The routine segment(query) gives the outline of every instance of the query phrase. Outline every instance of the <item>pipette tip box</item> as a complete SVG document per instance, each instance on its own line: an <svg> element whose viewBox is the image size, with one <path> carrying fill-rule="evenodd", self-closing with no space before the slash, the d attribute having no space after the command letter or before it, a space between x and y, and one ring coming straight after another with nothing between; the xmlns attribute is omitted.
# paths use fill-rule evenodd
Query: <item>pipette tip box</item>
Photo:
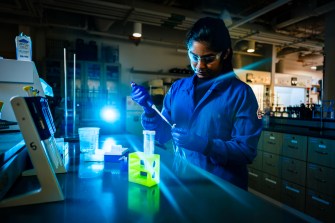
<svg viewBox="0 0 335 223"><path fill-rule="evenodd" d="M120 161L122 157L127 155L128 149L129 148L123 148L121 149L123 150L119 151L106 152L104 156L104 161L107 162L120 162Z"/></svg>
<svg viewBox="0 0 335 223"><path fill-rule="evenodd" d="M124 148L120 146L121 147L114 147L110 150L112 151L106 152L104 154L104 162L120 162L120 161L122 157L127 155L128 151L128 148Z"/></svg>

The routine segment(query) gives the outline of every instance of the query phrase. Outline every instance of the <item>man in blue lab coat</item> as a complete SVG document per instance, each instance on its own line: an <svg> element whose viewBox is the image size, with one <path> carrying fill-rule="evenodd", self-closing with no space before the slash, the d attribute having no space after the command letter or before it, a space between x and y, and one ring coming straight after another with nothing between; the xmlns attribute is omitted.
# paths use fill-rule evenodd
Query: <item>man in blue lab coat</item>
<svg viewBox="0 0 335 223"><path fill-rule="evenodd" d="M176 125L172 128L151 108L152 101L148 92L143 86L133 85L132 92L132 99L143 107L142 124L145 129L156 131L156 139L163 144L172 138L176 147L180 149L188 161L246 190L248 185L247 164L251 163L257 154L257 145L262 129L262 122L257 115L258 105L256 98L250 86L238 79L233 70L232 63L232 51L230 35L224 23L221 19L206 17L198 20L188 32L186 40L190 62L194 72L193 76L184 78L174 82L164 99L162 113L170 123Z"/></svg>

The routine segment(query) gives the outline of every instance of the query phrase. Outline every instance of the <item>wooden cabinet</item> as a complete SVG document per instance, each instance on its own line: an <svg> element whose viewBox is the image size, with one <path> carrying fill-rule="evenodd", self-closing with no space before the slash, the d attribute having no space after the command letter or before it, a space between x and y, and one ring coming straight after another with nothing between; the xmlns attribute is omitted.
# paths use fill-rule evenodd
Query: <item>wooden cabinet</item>
<svg viewBox="0 0 335 223"><path fill-rule="evenodd" d="M305 186L306 176L306 162L291 158L286 157L282 157L282 169L281 167L282 174L282 178L289 181L300 185Z"/></svg>
<svg viewBox="0 0 335 223"><path fill-rule="evenodd" d="M249 173L249 187L258 191L278 201L304 212L316 218L326 222L334 222L335 218L335 144L335 140L292 134L268 131L263 131L258 146L258 155L252 164L248 165Z"/></svg>
<svg viewBox="0 0 335 223"><path fill-rule="evenodd" d="M335 216L335 212L334 207L335 201L334 197L326 195L322 193L312 190L307 190L306 197L306 213L311 215L312 216L325 222L334 222Z"/></svg>
<svg viewBox="0 0 335 223"><path fill-rule="evenodd" d="M309 137L308 142L308 149L307 182L307 188L308 192L306 196L306 212L311 215L324 221L329 222L334 222L335 218L335 176L335 140L325 139L321 138Z"/></svg>
<svg viewBox="0 0 335 223"><path fill-rule="evenodd" d="M312 163L316 163L321 165L328 166L332 168L335 168L335 140L326 139L310 137L308 141L308 161Z"/></svg>
<svg viewBox="0 0 335 223"><path fill-rule="evenodd" d="M263 171L270 174L274 176L281 177L281 158L279 155L271 153L265 152L263 154Z"/></svg>
<svg viewBox="0 0 335 223"><path fill-rule="evenodd" d="M282 154L285 156L301 160L306 161L307 145L307 136L303 136L292 134L288 134L284 133L283 136L283 143Z"/></svg>
<svg viewBox="0 0 335 223"><path fill-rule="evenodd" d="M263 142L263 150L272 153L277 154L281 154L282 148L282 133L274 132L264 131Z"/></svg>
<svg viewBox="0 0 335 223"><path fill-rule="evenodd" d="M310 163L308 164L307 173L307 187L314 190L327 194L331 196L335 196L335 169L315 164Z"/></svg>
<svg viewBox="0 0 335 223"><path fill-rule="evenodd" d="M85 122L93 122L97 120L101 120L101 111L107 106L113 107L117 107L121 105L121 99L119 93L119 75L120 65L116 64L110 64L95 62L84 62L84 75L82 87L80 91L81 96L79 99L81 107L81 120Z"/></svg>
<svg viewBox="0 0 335 223"><path fill-rule="evenodd" d="M103 125L108 125L108 130L123 131L124 122L122 114L124 109L123 107L124 103L121 97L119 88L120 84L119 80L120 76L120 64L116 63L104 63L93 61L77 61L75 68L73 61L68 61L66 69L67 77L65 81L63 60L46 60L45 64L47 81L53 88L55 96L62 98L64 103L65 93L66 88L68 113L71 117L75 105L77 127L84 126L97 126L103 128ZM113 123L113 125L104 122L102 115L102 110L107 107L114 108L119 112L120 119ZM64 109L64 104L60 104L59 107ZM72 126L73 121L67 124ZM75 71L75 80L74 81L74 69Z"/></svg>
<svg viewBox="0 0 335 223"><path fill-rule="evenodd" d="M256 158L253 160L252 164L249 165L249 167L250 167L257 170L262 170L263 160L263 151L259 150L258 149L257 154Z"/></svg>
<svg viewBox="0 0 335 223"><path fill-rule="evenodd" d="M280 195L281 189L281 178L274 176L270 174L265 173L263 174L262 183L262 192L266 195L279 201L281 201L281 193Z"/></svg>
<svg viewBox="0 0 335 223"><path fill-rule="evenodd" d="M262 190L263 174L262 170L263 160L263 150L262 152L263 146L263 142L264 132L262 132L258 143L257 150L257 155L255 159L253 161L248 167L248 177L249 187L250 187L257 191L261 192Z"/></svg>
<svg viewBox="0 0 335 223"><path fill-rule="evenodd" d="M248 171L248 179L249 187L250 187L257 191L261 192L262 190L263 172L259 170L251 168L249 168Z"/></svg>
<svg viewBox="0 0 335 223"><path fill-rule="evenodd" d="M286 204L299 210L300 211L304 211L305 209L305 187L283 180L285 181L282 182L281 195L282 202Z"/></svg>

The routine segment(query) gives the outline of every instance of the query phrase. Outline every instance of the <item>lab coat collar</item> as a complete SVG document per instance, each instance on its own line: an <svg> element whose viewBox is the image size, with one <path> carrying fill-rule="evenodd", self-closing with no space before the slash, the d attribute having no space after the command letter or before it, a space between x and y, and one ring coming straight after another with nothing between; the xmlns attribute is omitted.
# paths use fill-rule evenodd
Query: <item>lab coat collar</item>
<svg viewBox="0 0 335 223"><path fill-rule="evenodd" d="M219 91L223 90L226 86L230 84L231 80L234 78L236 78L236 74L232 71L232 72L224 74L222 74L208 81L209 82L207 83L211 85L210 90L219 90ZM181 90L186 90L187 92L191 92L195 85L196 79L197 77L195 73L191 78L191 81L187 82L187 84L181 86Z"/></svg>

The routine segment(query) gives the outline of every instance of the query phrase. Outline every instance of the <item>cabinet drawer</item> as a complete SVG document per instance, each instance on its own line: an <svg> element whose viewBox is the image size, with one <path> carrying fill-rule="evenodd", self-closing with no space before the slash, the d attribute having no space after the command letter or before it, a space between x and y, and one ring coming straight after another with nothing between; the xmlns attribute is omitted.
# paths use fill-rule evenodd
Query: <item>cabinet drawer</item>
<svg viewBox="0 0 335 223"><path fill-rule="evenodd" d="M307 187L311 189L313 189L332 196L335 196L335 169L333 169L313 164L308 164L307 169Z"/></svg>
<svg viewBox="0 0 335 223"><path fill-rule="evenodd" d="M263 138L263 150L269 152L277 154L280 154L282 149L282 133L274 132L264 131Z"/></svg>
<svg viewBox="0 0 335 223"><path fill-rule="evenodd" d="M305 186L306 174L306 162L290 158L284 157L282 159L282 178L291 182L293 182L300 185Z"/></svg>
<svg viewBox="0 0 335 223"><path fill-rule="evenodd" d="M302 136L291 134L283 134L283 141L282 154L285 156L297 159L306 161L307 153L307 136Z"/></svg>
<svg viewBox="0 0 335 223"><path fill-rule="evenodd" d="M262 170L262 164L263 156L263 152L259 150L257 151L257 155L256 157L251 164L247 165L250 167L258 170Z"/></svg>
<svg viewBox="0 0 335 223"><path fill-rule="evenodd" d="M263 143L264 139L263 141L264 136L262 135L264 135L264 131L262 131L262 132L259 139L257 149L259 150L263 150Z"/></svg>
<svg viewBox="0 0 335 223"><path fill-rule="evenodd" d="M254 168L248 168L248 186L251 188L260 192L262 191L262 186L261 188L262 182L262 172L258 170L252 169Z"/></svg>
<svg viewBox="0 0 335 223"><path fill-rule="evenodd" d="M325 195L311 190L307 190L306 197L306 213L316 218L325 222L334 222L335 217L335 213L334 198Z"/></svg>
<svg viewBox="0 0 335 223"><path fill-rule="evenodd" d="M263 171L272 175L279 177L281 176L280 165L280 157L279 155L265 152L263 152L263 166L262 164Z"/></svg>
<svg viewBox="0 0 335 223"><path fill-rule="evenodd" d="M305 188L296 184L285 181L282 182L281 196L282 202L286 204L303 212L305 209Z"/></svg>
<svg viewBox="0 0 335 223"><path fill-rule="evenodd" d="M263 190L262 190L264 194L277 200L280 201L280 197L281 183L280 178L264 173L263 175L263 179L262 186Z"/></svg>
<svg viewBox="0 0 335 223"><path fill-rule="evenodd" d="M335 168L335 140L316 138L311 137L308 141L308 161L311 162L334 168Z"/></svg>

